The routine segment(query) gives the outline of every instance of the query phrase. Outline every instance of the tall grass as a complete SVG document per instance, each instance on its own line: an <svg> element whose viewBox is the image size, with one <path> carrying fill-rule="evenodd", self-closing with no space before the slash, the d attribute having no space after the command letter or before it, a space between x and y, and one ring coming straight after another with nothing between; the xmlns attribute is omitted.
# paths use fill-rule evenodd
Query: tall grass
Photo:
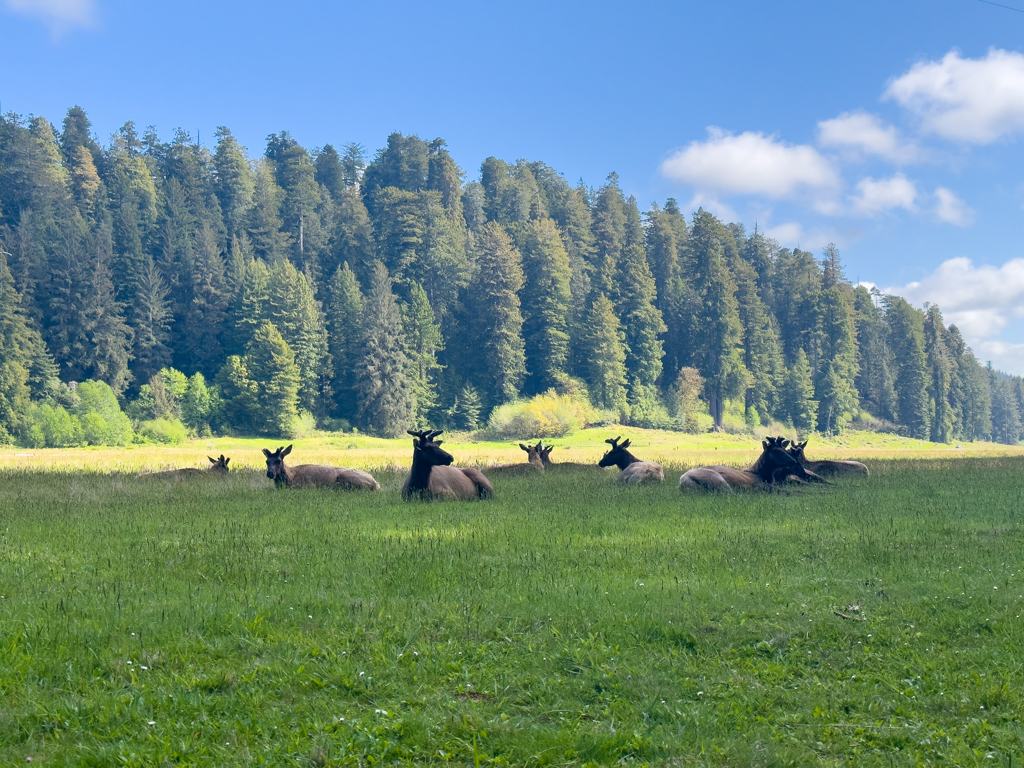
<svg viewBox="0 0 1024 768"><path fill-rule="evenodd" d="M468 504L403 504L397 499L402 472L381 473L381 494L275 491L258 471L182 484L120 475L6 470L0 482L0 764L113 765L330 765L403 764L606 765L622 761L653 764L1004 764L1021 754L1022 558L1020 458L874 462L872 478L772 495L685 496L670 482L654 488L620 488L611 470L498 480L493 501Z"/></svg>

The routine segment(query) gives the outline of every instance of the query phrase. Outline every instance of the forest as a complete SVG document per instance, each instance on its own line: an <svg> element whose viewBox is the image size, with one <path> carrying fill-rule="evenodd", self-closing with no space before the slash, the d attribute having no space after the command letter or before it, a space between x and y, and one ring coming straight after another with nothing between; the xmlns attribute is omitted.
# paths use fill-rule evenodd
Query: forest
<svg viewBox="0 0 1024 768"><path fill-rule="evenodd" d="M394 133L371 160L358 144L305 149L285 131L269 136L262 157L251 157L224 126L210 149L179 129L168 143L128 122L101 146L83 109L75 106L57 127L46 119L9 113L0 118L0 442L28 445L122 444L137 435L161 442L186 433L288 436L304 426L398 437L414 424L476 430L496 407L551 393L581 404L621 424L687 430L781 425L802 434L868 427L940 442L987 440L1015 444L1023 437L1024 380L983 366L934 304L922 309L848 281L835 245L818 254L787 247L699 209L688 218L672 198L641 211L611 172L601 187L574 186L544 162L484 160L477 181L468 181L443 142Z"/></svg>

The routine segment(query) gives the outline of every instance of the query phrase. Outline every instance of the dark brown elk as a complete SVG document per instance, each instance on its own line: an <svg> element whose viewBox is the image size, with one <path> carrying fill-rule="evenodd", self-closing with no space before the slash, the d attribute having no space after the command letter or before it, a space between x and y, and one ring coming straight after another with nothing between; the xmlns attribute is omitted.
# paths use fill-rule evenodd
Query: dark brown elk
<svg viewBox="0 0 1024 768"><path fill-rule="evenodd" d="M182 479L189 477L196 477L210 474L223 475L229 472L228 464L231 460L222 454L217 459L207 456L212 465L206 469L188 468L140 473L139 478Z"/></svg>
<svg viewBox="0 0 1024 768"><path fill-rule="evenodd" d="M543 472L545 468L541 458L539 447L519 443L519 447L528 454L528 461L523 463L487 466L486 470L490 475L507 476L522 476L535 474L539 472Z"/></svg>
<svg viewBox="0 0 1024 768"><path fill-rule="evenodd" d="M478 469L452 467L453 457L440 447L443 441L435 439L443 430L409 431L413 438L413 458L411 470L403 485L402 498L408 500L413 498L469 501L493 496L493 487L487 478Z"/></svg>
<svg viewBox="0 0 1024 768"><path fill-rule="evenodd" d="M595 465L575 462L565 462L553 463L550 459L550 453L556 446L543 446L542 441L539 441L535 449L539 451L540 457L546 470L550 469L563 470L593 470Z"/></svg>
<svg viewBox="0 0 1024 768"><path fill-rule="evenodd" d="M691 469L680 477L679 486L681 490L717 490L731 493L734 489L767 490L786 482L825 482L821 477L804 469L795 459L786 452L787 440L781 437L769 437L762 442L762 454L748 469L744 470L726 465L715 465Z"/></svg>
<svg viewBox="0 0 1024 768"><path fill-rule="evenodd" d="M824 460L812 461L807 459L804 454L808 441L801 443L794 443L789 446L788 452L804 469L826 477L869 476L869 471L866 465L858 461L846 460Z"/></svg>
<svg viewBox="0 0 1024 768"><path fill-rule="evenodd" d="M301 465L293 467L286 466L284 459L291 452L293 445L284 448L280 447L274 452L263 449L267 465L267 477L273 479L276 486L304 488L330 488L350 490L380 490L380 486L372 476L363 470L323 465Z"/></svg>
<svg viewBox="0 0 1024 768"><path fill-rule="evenodd" d="M621 444L618 443L620 437L604 441L613 447L604 455L597 466L601 467L618 466L621 471L619 478L620 483L635 485L647 483L660 483L664 481L664 472L662 466L655 462L641 461L627 450L631 442L629 438Z"/></svg>

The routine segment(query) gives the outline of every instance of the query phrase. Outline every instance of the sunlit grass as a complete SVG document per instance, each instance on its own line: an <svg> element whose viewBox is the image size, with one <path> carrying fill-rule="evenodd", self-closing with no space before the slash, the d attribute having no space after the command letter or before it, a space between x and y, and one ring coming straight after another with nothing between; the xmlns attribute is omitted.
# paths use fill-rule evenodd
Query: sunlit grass
<svg viewBox="0 0 1024 768"><path fill-rule="evenodd" d="M783 493L727 497L682 495L671 476L661 487L621 488L612 470L496 480L494 501L466 504L401 504L397 495L403 472L381 472L382 494L277 490L256 470L190 483L138 479L130 475L6 469L0 479L0 763L89 766L422 764L605 765L623 760L651 764L1005 764L1021 757L1024 578L1021 457L873 461L871 478ZM347 448L319 444L324 456L342 455Z"/></svg>

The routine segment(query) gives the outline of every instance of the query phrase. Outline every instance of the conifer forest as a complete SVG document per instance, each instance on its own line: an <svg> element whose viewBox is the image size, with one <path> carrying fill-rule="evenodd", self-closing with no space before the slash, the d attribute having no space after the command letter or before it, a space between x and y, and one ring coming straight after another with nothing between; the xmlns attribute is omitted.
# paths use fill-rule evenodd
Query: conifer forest
<svg viewBox="0 0 1024 768"><path fill-rule="evenodd" d="M356 144L303 148L286 131L270 136L260 156L249 155L225 127L211 149L180 130L168 142L127 122L104 145L97 142L84 109L72 107L58 128L45 117L0 117L0 441L31 445L118 444L140 431L157 440L175 432L287 436L298 422L396 437L415 424L475 430L496 406L553 391L608 415L609 422L693 430L695 410L720 429L731 414L751 428L775 423L797 431L833 434L855 425L941 442L988 440L1015 444L1021 439L1024 381L979 362L938 306L921 308L850 282L834 245L819 253L783 248L762 234L704 211L684 212L673 199L644 206L622 192L614 172L597 188L572 183L541 161L486 159L478 171L461 169L443 142L394 133L371 159Z"/></svg>

